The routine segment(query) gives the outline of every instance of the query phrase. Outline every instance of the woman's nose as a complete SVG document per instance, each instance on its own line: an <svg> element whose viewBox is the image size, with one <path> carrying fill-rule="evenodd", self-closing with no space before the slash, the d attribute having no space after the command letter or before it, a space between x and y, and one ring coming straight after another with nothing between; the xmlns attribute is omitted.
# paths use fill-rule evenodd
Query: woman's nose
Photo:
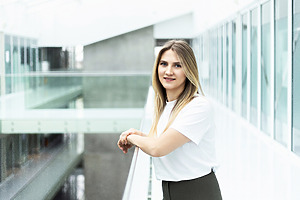
<svg viewBox="0 0 300 200"><path fill-rule="evenodd" d="M172 75L173 74L172 67L173 66L168 65L166 71L167 76L168 75Z"/></svg>

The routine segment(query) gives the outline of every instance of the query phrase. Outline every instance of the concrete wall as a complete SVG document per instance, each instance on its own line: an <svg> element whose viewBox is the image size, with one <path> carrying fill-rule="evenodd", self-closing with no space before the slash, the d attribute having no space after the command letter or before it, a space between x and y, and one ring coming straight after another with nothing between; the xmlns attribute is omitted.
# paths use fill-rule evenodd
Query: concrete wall
<svg viewBox="0 0 300 200"><path fill-rule="evenodd" d="M101 72L105 72L109 71L113 73L124 72L128 73L133 72L137 73L142 72L149 72L145 75L121 76L107 76L83 77L83 90L84 108L100 108L111 107L115 108L134 107L143 107L145 103L148 89L150 82L152 69L154 61L154 50L153 25L145 28L131 32L115 37L89 45L84 47L84 71Z"/></svg>
<svg viewBox="0 0 300 200"><path fill-rule="evenodd" d="M134 31L118 36L95 43L84 47L84 69L88 71L121 71L138 71L142 70L151 71L154 61L154 50L153 25L145 28Z"/></svg>
<svg viewBox="0 0 300 200"><path fill-rule="evenodd" d="M147 94L150 83L150 78L154 60L154 49L153 26L145 28L92 44L84 47L84 70L95 72L105 72L109 71L113 73L124 72L133 72L148 71L150 75L134 76L109 76L83 77L83 100L85 108L97 108L102 107L107 108L136 107L143 107L146 101ZM125 156L118 148L116 144L120 133L113 134L85 134L85 141L84 165L85 181L85 191L86 199L103 199L118 200L122 198L133 154L133 150Z"/></svg>
<svg viewBox="0 0 300 200"><path fill-rule="evenodd" d="M83 93L84 104L84 108L143 108L147 97L148 88L151 83L151 78L150 73L149 75L129 76L104 76L84 78L83 81L84 88Z"/></svg>

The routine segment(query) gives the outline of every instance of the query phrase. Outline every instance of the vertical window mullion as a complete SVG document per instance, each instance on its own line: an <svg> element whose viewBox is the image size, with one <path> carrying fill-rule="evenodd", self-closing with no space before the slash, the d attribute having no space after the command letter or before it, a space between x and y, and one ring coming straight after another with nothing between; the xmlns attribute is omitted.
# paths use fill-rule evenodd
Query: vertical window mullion
<svg viewBox="0 0 300 200"><path fill-rule="evenodd" d="M226 69L226 47L227 49L226 40L226 23L224 23L223 26L223 32L222 30L223 34L222 36L223 38L223 63L222 67L223 73L223 104L225 105L227 104L226 97L226 80L227 82L226 77L227 76Z"/></svg>
<svg viewBox="0 0 300 200"><path fill-rule="evenodd" d="M248 23L247 35L248 33L247 40L247 74L247 120L250 121L250 109L251 95L250 97L251 91L251 72L251 15L249 10L248 13Z"/></svg>
<svg viewBox="0 0 300 200"><path fill-rule="evenodd" d="M271 59L270 63L271 63L270 77L271 95L270 109L271 113L270 112L271 121L270 119L271 124L270 129L271 127L270 133L271 131L271 138L274 139L275 139L274 129L275 123L274 103L275 97L275 78L274 80L275 74L275 63L274 65L275 53L274 49L275 47L274 43L275 41L275 29L274 25L275 19L275 0L271 0L271 10L270 14L271 16L270 26L271 30L270 37L271 45L270 49L271 51L270 55Z"/></svg>
<svg viewBox="0 0 300 200"><path fill-rule="evenodd" d="M236 63L236 94L237 102L236 100L237 106L237 111L238 115L242 116L242 75L243 77L242 70L243 65L242 60L242 33L243 29L242 28L243 19L243 15L238 15L236 23L236 57L235 55Z"/></svg>
<svg viewBox="0 0 300 200"><path fill-rule="evenodd" d="M257 42L257 127L260 131L261 127L261 5L258 6L258 10L257 23L258 23L257 27L258 31L257 36L258 37Z"/></svg>
<svg viewBox="0 0 300 200"><path fill-rule="evenodd" d="M288 141L287 145L288 149L292 151L292 56L293 30L292 31L293 23L293 4L292 0L288 0L288 66L287 76L288 75L287 79L288 81L287 90L287 119L288 137Z"/></svg>
<svg viewBox="0 0 300 200"><path fill-rule="evenodd" d="M228 46L228 52L227 56L228 62L227 61L228 65L227 67L228 77L227 75L228 79L227 81L228 83L228 89L227 93L228 93L227 99L227 103L228 107L232 109L233 111L232 102L232 68L232 33L232 22L229 22L227 28Z"/></svg>
<svg viewBox="0 0 300 200"><path fill-rule="evenodd" d="M223 97L223 94L221 94L222 89L221 91L222 84L221 80L222 80L222 53L223 53L222 48L222 38L221 40L222 34L222 28L221 26L218 30L218 42L219 44L218 49L219 53L218 57L219 55L218 61L219 59L218 70L218 97L219 101L221 99L220 97L220 93Z"/></svg>

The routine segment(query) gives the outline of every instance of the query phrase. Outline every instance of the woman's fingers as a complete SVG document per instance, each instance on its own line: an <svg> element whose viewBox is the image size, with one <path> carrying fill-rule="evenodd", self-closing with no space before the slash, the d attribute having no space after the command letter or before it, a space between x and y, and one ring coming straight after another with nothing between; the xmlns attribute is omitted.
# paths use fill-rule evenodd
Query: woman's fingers
<svg viewBox="0 0 300 200"><path fill-rule="evenodd" d="M136 129L130 128L132 129L128 129L128 130L121 133L119 139L117 143L118 147L125 153L127 153L129 149L134 145L130 143L127 139L128 136L132 134L136 134L139 135L139 133Z"/></svg>
<svg viewBox="0 0 300 200"><path fill-rule="evenodd" d="M136 132L136 130L132 128L128 130L123 132L120 136L120 139L124 141L125 144L127 144L127 137L131 134L135 134Z"/></svg>
<svg viewBox="0 0 300 200"><path fill-rule="evenodd" d="M128 149L130 149L133 145L129 143L126 142L126 144L124 140L119 140L117 143L118 147L125 153L129 152L128 151Z"/></svg>

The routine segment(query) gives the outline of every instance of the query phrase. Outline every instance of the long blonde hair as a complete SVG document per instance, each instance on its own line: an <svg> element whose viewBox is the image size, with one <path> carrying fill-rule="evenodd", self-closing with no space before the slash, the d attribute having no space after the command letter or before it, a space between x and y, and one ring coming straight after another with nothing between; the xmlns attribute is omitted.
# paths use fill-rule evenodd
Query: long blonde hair
<svg viewBox="0 0 300 200"><path fill-rule="evenodd" d="M155 93L154 106L154 117L150 131L149 136L152 137L157 135L157 125L161 115L165 107L167 99L166 91L159 80L158 73L158 67L162 56L165 51L170 50L174 51L177 55L181 64L183 70L186 77L185 87L183 91L179 96L173 109L167 125L163 133L167 130L183 107L187 105L194 97L200 91L203 96L204 94L200 84L197 65L195 56L192 49L186 41L180 40L172 40L165 43L165 44L159 52L154 64L152 76L152 85Z"/></svg>

